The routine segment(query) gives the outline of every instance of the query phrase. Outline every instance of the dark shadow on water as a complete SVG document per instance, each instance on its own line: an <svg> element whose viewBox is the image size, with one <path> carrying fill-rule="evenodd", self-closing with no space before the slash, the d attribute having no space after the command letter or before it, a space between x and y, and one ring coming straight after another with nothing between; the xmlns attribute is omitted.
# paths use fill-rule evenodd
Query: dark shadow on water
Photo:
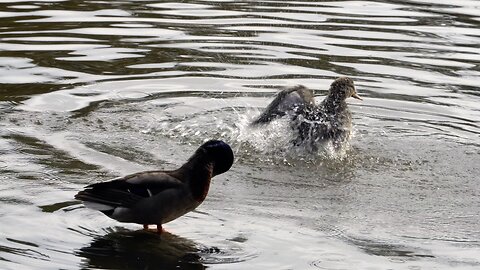
<svg viewBox="0 0 480 270"><path fill-rule="evenodd" d="M415 258L436 258L425 250L421 250L418 248L409 247L397 244L377 242L372 240L366 239L353 238L349 238L348 241L349 242L361 249L368 254L372 255L388 257L402 257L414 259Z"/></svg>
<svg viewBox="0 0 480 270"><path fill-rule="evenodd" d="M39 207L43 212L47 213L51 213L55 212L59 210L63 210L65 212L71 211L79 207L83 207L80 201L72 200L73 201L68 201L62 202L46 205L39 206Z"/></svg>
<svg viewBox="0 0 480 270"><path fill-rule="evenodd" d="M200 262L201 257L197 254L199 251L194 242L190 240L165 232L160 236L152 232L142 231L129 231L122 229L117 229L105 235L94 238L90 245L77 251L77 256L85 258L82 269L184 269L192 270L207 268Z"/></svg>

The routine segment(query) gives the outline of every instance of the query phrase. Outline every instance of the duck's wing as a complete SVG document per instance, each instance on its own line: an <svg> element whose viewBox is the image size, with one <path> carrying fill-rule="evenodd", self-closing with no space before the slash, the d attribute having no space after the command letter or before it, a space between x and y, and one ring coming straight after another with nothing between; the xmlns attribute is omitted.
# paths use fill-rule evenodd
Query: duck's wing
<svg viewBox="0 0 480 270"><path fill-rule="evenodd" d="M327 140L331 140L334 144L334 146L339 146L349 138L351 129L351 116L348 110L337 114L332 114L325 112L324 107L320 106L316 106L314 107L300 107L296 112L291 123L293 128L298 131L298 136L295 141L296 146L297 145L308 143L311 145L320 142L324 142Z"/></svg>
<svg viewBox="0 0 480 270"><path fill-rule="evenodd" d="M260 124L267 123L275 119L283 116L289 112L300 106L313 105L314 103L314 96L313 91L301 85L299 85L294 87L285 89L278 93L274 100L269 104L259 117L252 122L251 125L255 125Z"/></svg>
<svg viewBox="0 0 480 270"><path fill-rule="evenodd" d="M88 186L82 191L78 192L75 196L76 199L83 201L87 207L102 211L107 211L120 206L129 208L141 200L155 195L169 189L181 188L184 184L178 179L170 175L170 172L155 171L133 174L125 177L115 179L110 181L92 184Z"/></svg>

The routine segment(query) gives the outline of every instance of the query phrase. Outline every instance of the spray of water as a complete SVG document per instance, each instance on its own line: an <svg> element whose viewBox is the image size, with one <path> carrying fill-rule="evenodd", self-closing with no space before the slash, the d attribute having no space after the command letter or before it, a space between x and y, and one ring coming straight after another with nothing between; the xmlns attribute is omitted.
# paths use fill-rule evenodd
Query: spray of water
<svg viewBox="0 0 480 270"><path fill-rule="evenodd" d="M216 138L224 140L230 143L236 152L237 156L253 161L258 160L275 163L282 163L290 165L300 162L317 163L323 160L343 160L347 155L350 144L346 143L340 147L334 147L331 141L316 142L315 152L306 144L298 145L294 144L296 134L291 127L290 118L286 117L281 118L264 125L250 126L251 121L260 114L259 110L250 108L228 106L220 110L205 111L192 115L188 115L178 119L151 117L147 128L141 131L147 133L152 132L190 143L200 143L210 138Z"/></svg>

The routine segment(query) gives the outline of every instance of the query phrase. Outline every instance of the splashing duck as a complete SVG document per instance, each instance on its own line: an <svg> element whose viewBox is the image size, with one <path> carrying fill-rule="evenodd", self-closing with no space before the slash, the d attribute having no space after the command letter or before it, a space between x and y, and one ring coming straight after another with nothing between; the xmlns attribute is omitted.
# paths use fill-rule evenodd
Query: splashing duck
<svg viewBox="0 0 480 270"><path fill-rule="evenodd" d="M274 100L269 104L259 117L250 124L254 126L268 123L275 119L286 115L290 116L292 128L296 134L293 144L298 146L301 145L307 146L311 151L318 151L318 144L324 144L331 141L335 149L341 148L350 138L352 126L352 116L346 102L347 98L351 97L362 100L356 92L353 80L347 77L338 77L331 85L328 94L320 104L315 104L313 91L301 85L285 89L278 93Z"/></svg>
<svg viewBox="0 0 480 270"><path fill-rule="evenodd" d="M210 140L199 147L186 163L176 170L152 171L140 172L106 182L92 184L76 194L75 198L82 201L86 207L99 211L111 218L121 222L142 224L147 231L149 225L157 225L157 231L160 235L162 231L162 224L169 222L193 210L201 204L206 198L212 177L228 171L233 163L234 157L231 147L223 141L215 140Z"/></svg>

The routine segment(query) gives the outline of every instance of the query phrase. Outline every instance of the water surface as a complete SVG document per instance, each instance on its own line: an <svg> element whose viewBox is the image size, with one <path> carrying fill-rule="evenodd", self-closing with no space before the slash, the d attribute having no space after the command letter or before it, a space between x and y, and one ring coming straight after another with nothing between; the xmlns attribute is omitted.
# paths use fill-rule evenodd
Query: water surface
<svg viewBox="0 0 480 270"><path fill-rule="evenodd" d="M0 2L0 268L5 269L426 269L478 269L480 265L480 193L477 176L480 159L480 66L480 3L464 0L445 5L444 1L194 1L172 2L150 1L9 1ZM141 170L178 167L203 141L215 137L226 141L233 147L237 160L229 172L214 178L207 200L195 211L164 226L169 233L161 237L141 230L140 225L122 224L84 207L72 198L85 185ZM324 150L314 155L292 148L286 118L254 130L247 125L266 106L280 87L302 84L314 90L320 102L333 79L339 76L353 77L363 101L348 100L354 116L354 135L346 152L337 155Z"/></svg>

